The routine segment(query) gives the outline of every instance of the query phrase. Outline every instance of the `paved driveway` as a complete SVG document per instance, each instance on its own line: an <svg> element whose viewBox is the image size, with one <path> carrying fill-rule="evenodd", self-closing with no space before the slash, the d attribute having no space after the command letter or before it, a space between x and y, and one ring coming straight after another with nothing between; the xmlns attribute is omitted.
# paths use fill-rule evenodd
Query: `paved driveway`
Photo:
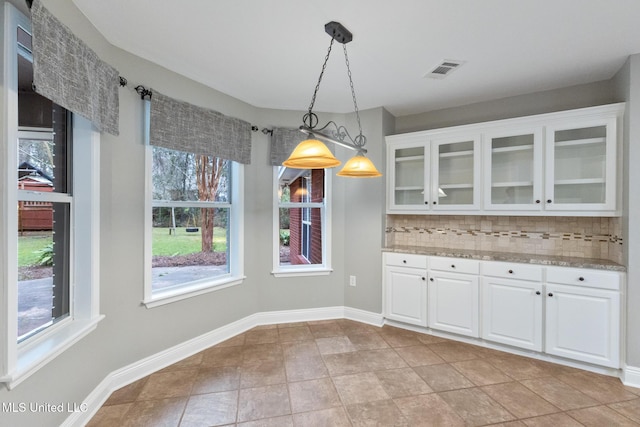
<svg viewBox="0 0 640 427"><path fill-rule="evenodd" d="M53 277L22 281L18 282L18 337L43 325L53 320L51 312L53 301ZM166 288L174 285L221 275L226 273L226 266L186 266L184 267L161 267L153 268L152 275L153 290Z"/></svg>
<svg viewBox="0 0 640 427"><path fill-rule="evenodd" d="M53 277L18 282L18 337L41 326L52 320L53 288Z"/></svg>

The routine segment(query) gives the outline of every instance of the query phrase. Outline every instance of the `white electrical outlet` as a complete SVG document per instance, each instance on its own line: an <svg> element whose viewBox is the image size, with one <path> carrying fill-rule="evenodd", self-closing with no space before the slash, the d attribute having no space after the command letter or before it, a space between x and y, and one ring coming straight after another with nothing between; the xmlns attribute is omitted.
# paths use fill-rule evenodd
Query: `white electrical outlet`
<svg viewBox="0 0 640 427"><path fill-rule="evenodd" d="M350 275L349 278L349 285L353 287L357 286L356 285L356 276L352 275Z"/></svg>

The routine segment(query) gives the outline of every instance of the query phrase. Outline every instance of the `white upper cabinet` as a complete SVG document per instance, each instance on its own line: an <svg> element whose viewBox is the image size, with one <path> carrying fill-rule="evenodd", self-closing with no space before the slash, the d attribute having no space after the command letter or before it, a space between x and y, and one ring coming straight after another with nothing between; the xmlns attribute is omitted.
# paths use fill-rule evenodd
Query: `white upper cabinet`
<svg viewBox="0 0 640 427"><path fill-rule="evenodd" d="M624 103L540 115L391 136L387 137L388 156L387 213L434 214L465 212L464 214L578 216L619 216L621 211L620 189L622 161L619 154L621 121L624 110Z"/></svg>
<svg viewBox="0 0 640 427"><path fill-rule="evenodd" d="M543 148L542 139L542 127L532 129L528 128L503 130L484 133L484 140L484 206L487 210L526 211L542 209L543 172L542 155Z"/></svg>
<svg viewBox="0 0 640 427"><path fill-rule="evenodd" d="M593 211L612 210L616 209L616 154L617 150L616 137L616 118L597 118L576 123L546 126L546 167L545 210L576 210L585 209Z"/></svg>
<svg viewBox="0 0 640 427"><path fill-rule="evenodd" d="M438 139L428 139L423 137L409 136L400 140L395 144L389 146L390 151L388 169L389 209L400 211L442 211L475 210L480 209L480 195L479 184L481 166L480 161L480 138L476 135L465 135Z"/></svg>
<svg viewBox="0 0 640 427"><path fill-rule="evenodd" d="M480 206L480 138L476 135L461 135L443 139L436 139L431 142L431 151L432 155L430 185L431 183L430 200L431 206L434 211L451 210L478 210Z"/></svg>
<svg viewBox="0 0 640 427"><path fill-rule="evenodd" d="M405 210L424 209L429 196L426 194L429 190L425 185L427 181L426 175L429 171L428 167L430 158L430 150L424 138L418 137L408 137L399 143L390 148L390 162L387 173L389 181L388 187L390 195L389 199L390 209Z"/></svg>

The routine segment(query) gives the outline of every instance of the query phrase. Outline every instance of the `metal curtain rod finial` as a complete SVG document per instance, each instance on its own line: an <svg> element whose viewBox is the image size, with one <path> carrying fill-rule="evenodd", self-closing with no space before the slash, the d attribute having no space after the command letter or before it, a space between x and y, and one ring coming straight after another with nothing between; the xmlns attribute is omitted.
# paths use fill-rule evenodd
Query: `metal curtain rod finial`
<svg viewBox="0 0 640 427"><path fill-rule="evenodd" d="M251 127L252 132L256 132L260 131L265 135L272 135L273 133L273 129L263 128L260 130L259 126L253 125Z"/></svg>
<svg viewBox="0 0 640 427"><path fill-rule="evenodd" d="M139 85L134 88L134 89L141 97L141 98L143 101L147 95L150 99L152 96L152 91L149 89L148 89L141 85Z"/></svg>

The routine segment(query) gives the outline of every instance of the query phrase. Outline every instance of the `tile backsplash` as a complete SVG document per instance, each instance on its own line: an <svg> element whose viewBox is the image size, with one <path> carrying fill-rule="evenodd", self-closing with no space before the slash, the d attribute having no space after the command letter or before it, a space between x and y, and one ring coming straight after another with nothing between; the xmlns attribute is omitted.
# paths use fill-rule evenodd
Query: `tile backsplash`
<svg viewBox="0 0 640 427"><path fill-rule="evenodd" d="M540 217L423 215L387 215L386 228L386 246L400 245L438 247L457 249L478 250L603 259L622 264L623 250L623 243L620 218L594 217Z"/></svg>

